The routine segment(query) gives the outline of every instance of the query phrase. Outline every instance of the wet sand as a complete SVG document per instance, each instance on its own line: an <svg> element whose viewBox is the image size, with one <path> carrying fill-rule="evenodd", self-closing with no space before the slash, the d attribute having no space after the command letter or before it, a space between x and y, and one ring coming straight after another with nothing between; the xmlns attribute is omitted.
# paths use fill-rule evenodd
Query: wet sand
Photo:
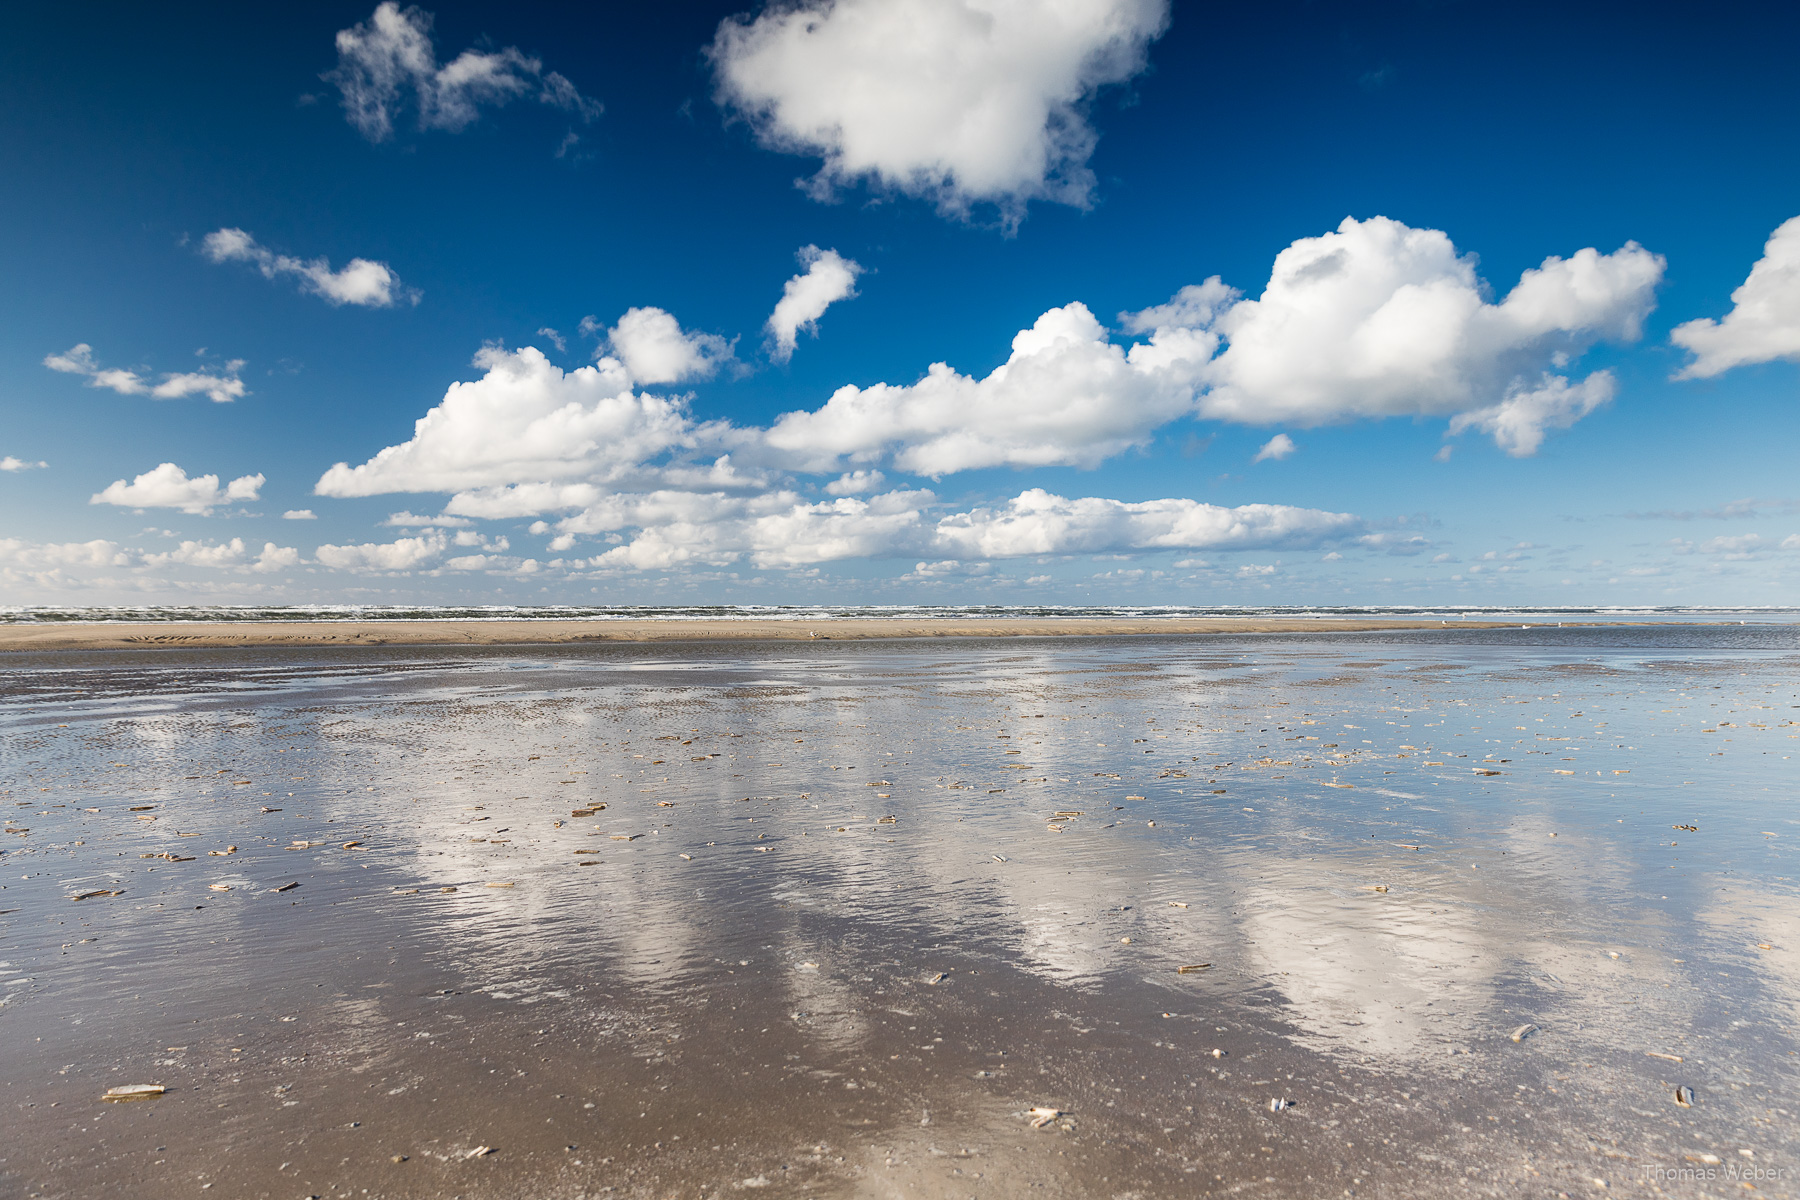
<svg viewBox="0 0 1800 1200"><path fill-rule="evenodd" d="M91 623L0 625L0 651L26 650L265 647L554 645L608 642L736 642L944 638L1154 636L1214 634L1362 632L1445 628L1451 623L1439 620L1308 618L856 618L808 620L705 619L527 620L450 620ZM1458 622L1461 629L1518 628L1520 623Z"/></svg>
<svg viewBox="0 0 1800 1200"><path fill-rule="evenodd" d="M1790 628L1389 633L1358 638L964 640L953 654L911 643L273 650L16 654L0 684L6 827L0 866L0 1195L280 1197L917 1196L1446 1195L1790 1195L1800 1123L1800 933L1793 758L1800 748L1800 640ZM106 1087L156 1083L155 1099L107 1105Z"/></svg>

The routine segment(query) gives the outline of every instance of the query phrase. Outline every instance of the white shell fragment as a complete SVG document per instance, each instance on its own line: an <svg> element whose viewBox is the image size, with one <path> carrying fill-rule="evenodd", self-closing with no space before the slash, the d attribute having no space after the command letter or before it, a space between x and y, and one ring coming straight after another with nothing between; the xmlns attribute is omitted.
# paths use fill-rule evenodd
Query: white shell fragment
<svg viewBox="0 0 1800 1200"><path fill-rule="evenodd" d="M1062 1111L1052 1107L1037 1106L1031 1109L1029 1113L1031 1128L1042 1128L1063 1115Z"/></svg>
<svg viewBox="0 0 1800 1200"><path fill-rule="evenodd" d="M168 1091L164 1085L154 1084L121 1086L108 1089L101 1098L105 1101L114 1102L129 1101L159 1096Z"/></svg>
<svg viewBox="0 0 1800 1200"><path fill-rule="evenodd" d="M1695 1094L1691 1088L1684 1085L1674 1088L1673 1099L1678 1106L1686 1108L1693 1107L1695 1100Z"/></svg>
<svg viewBox="0 0 1800 1200"><path fill-rule="evenodd" d="M1526 1038L1539 1031L1539 1027L1534 1024L1527 1023L1516 1028L1510 1035L1510 1040L1516 1043L1523 1042Z"/></svg>

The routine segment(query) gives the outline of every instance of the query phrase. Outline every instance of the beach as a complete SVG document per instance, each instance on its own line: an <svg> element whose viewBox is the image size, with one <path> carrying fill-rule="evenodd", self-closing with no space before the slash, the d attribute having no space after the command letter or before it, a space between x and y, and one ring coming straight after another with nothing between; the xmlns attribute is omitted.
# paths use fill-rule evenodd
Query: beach
<svg viewBox="0 0 1800 1200"><path fill-rule="evenodd" d="M1793 1193L1800 1094L1800 927L1792 758L1800 748L1800 640L1792 626L1378 627L1342 636L1237 625L1042 637L999 625L946 643L848 620L753 641L706 635L557 645L534 623L527 644L324 644L17 643L0 686L6 823L0 874L0 1087L9 1116L0 1192L25 1196L415 1197L1228 1195L1507 1196ZM122 1086L165 1089L140 1100L103 1100Z"/></svg>
<svg viewBox="0 0 1800 1200"><path fill-rule="evenodd" d="M111 621L0 625L0 651L30 650L265 647L560 645L605 642L734 642L927 638L1016 638L1153 636L1267 633L1341 633L1444 628L1447 619L1215 617L1211 618L1116 617L829 617L803 620L746 618L565 620L539 618L518 620L374 620L135 622ZM1516 628L1520 622L1456 621L1458 628Z"/></svg>

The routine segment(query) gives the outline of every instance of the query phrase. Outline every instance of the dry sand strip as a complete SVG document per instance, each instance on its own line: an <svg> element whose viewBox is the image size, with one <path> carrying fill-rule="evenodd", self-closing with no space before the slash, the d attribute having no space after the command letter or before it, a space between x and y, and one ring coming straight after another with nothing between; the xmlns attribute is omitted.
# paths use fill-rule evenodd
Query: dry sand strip
<svg viewBox="0 0 1800 1200"><path fill-rule="evenodd" d="M0 626L0 651L86 650L179 648L518 645L600 643L785 641L962 638L1359 632L1404 630L1517 628L1522 623L1403 619L1193 618L1031 618L832 618L809 621L750 619L557 620L553 619L142 623L84 623Z"/></svg>

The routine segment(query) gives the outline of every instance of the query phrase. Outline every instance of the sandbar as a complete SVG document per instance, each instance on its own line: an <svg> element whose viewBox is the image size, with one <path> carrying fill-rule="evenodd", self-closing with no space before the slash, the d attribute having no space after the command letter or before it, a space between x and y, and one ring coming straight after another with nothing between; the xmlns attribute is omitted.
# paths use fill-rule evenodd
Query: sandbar
<svg viewBox="0 0 1800 1200"><path fill-rule="evenodd" d="M690 641L721 642L963 638L1008 638L1341 633L1418 630L1515 628L1529 623L1418 619L1275 618L1259 616L1188 618L1131 617L921 618L734 619L482 620L356 620L162 623L91 622L0 626L0 651L81 650L179 648L518 645L612 642L637 643Z"/></svg>

